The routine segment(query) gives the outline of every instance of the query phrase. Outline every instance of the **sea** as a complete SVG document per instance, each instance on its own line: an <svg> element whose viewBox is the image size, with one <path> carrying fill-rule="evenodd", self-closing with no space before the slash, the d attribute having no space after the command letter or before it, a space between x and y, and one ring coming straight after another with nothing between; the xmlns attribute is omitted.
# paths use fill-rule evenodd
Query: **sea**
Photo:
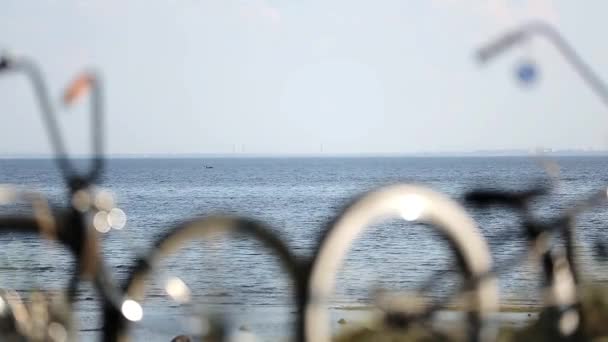
<svg viewBox="0 0 608 342"><path fill-rule="evenodd" d="M537 157L498 157L318 157L264 158L110 159L98 187L112 193L116 207L124 211L128 220L124 227L99 234L105 263L116 283L124 282L135 260L151 253L155 242L175 226L187 220L220 214L247 217L262 222L282 239L292 253L303 261L312 258L319 239L344 206L354 198L379 187L400 183L419 184L443 193L462 204L465 192L478 188L521 190L548 183L547 172ZM147 280L142 320L132 325L131 333L135 341L170 341L174 335L195 333L221 323L230 331L257 336L258 340L275 341L293 336L295 315L293 283L277 258L258 242L243 236L218 236L186 242L178 250L162 259ZM326 301L334 329L340 329L340 320L364 319L381 291L426 301L442 300L457 291L462 282L451 249L433 226L388 218L371 226L353 243L337 277L335 293ZM494 264L498 265L501 301L504 305L525 311L541 305L543 279L537 260L526 255L527 245L517 212L501 208L478 209L467 206L468 213L474 218L492 253ZM31 290L59 291L67 286L73 261L69 253L61 247L38 238L9 233L0 236L0 288L16 290L26 302ZM579 157L550 157L560 168L551 193L534 201L534 215L540 220L548 220L558 216L578 201L608 185L608 156ZM0 183L40 192L57 208L70 204L63 181L52 159L1 159L0 164ZM600 205L579 216L576 222L580 267L584 281L605 281L608 277L606 265L596 252L595 245L608 239L606 208ZM96 340L102 327L98 296L86 280L81 285L73 315L79 340ZM28 210L29 203L3 205L1 214ZM181 290L181 296L171 296L166 286L170 282ZM514 256L522 261L515 266L503 268Z"/></svg>

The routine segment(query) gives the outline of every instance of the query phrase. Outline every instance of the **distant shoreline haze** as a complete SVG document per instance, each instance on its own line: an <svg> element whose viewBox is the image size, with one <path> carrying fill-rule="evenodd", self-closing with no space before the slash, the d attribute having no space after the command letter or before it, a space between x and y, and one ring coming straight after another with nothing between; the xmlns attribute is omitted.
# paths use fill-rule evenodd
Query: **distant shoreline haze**
<svg viewBox="0 0 608 342"><path fill-rule="evenodd" d="M466 151L442 152L423 152L401 153L144 153L122 154L108 154L106 157L110 159L177 159L186 158L190 159L205 158L338 158L342 157L351 158L355 158L359 157L363 158L384 157L392 158L415 157L513 157L556 156L596 156L601 157L608 156L608 150L545 150L540 153L526 150L488 150ZM54 155L48 154L0 154L0 159L52 159ZM89 157L88 155L78 154L69 157L79 159L84 159Z"/></svg>

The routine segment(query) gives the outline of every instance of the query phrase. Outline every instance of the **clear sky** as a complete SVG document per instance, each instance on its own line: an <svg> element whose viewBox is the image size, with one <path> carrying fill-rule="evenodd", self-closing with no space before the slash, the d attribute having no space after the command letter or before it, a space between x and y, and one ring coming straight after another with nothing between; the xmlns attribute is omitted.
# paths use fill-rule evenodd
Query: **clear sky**
<svg viewBox="0 0 608 342"><path fill-rule="evenodd" d="M601 0L576 1L524 0L403 0L399 1L273 0L4 0L0 10L0 48L38 59L57 99L74 74L90 66L102 72L105 81L108 116L108 151L114 153L231 153L234 149L251 153L319 153L322 144L325 153L399 153L548 147L608 149L608 110L586 87L549 44L538 38L482 68L473 59L475 48L504 30L534 17L553 22L578 51L604 78L608 79L608 45L606 41L608 2ZM1 137L0 154L44 154L50 150L28 85L22 77L0 76ZM86 100L75 109L61 112L61 120L72 152L85 153L88 141ZM532 59L540 65L540 81L529 88L516 83L513 70L521 60Z"/></svg>

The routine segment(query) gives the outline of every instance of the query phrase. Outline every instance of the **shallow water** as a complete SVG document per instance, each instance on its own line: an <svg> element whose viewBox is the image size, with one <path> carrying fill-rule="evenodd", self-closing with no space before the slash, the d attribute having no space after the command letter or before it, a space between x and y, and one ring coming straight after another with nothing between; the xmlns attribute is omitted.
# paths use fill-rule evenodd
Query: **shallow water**
<svg viewBox="0 0 608 342"><path fill-rule="evenodd" d="M286 240L293 252L302 257L309 257L324 226L350 198L378 186L400 182L412 182L427 185L458 199L466 189L481 185L521 189L543 178L543 171L532 159L512 157L477 158L322 158L196 159L113 159L102 183L115 193L119 206L129 215L126 229L113 231L103 236L104 253L116 279L123 281L134 258L143 254L156 237L183 218L221 212L250 216L268 223ZM138 332L148 339L162 341L188 328L178 326L189 312L228 312L227 316L234 318L233 327L243 326L267 338L289 335L293 314L291 287L278 262L255 243L242 239L217 241L192 243L164 262L161 270L150 283L143 321ZM445 243L427 226L393 220L374 226L353 245L337 283L338 288L329 306L337 307L372 304L375 288L411 292L434 272L453 269L453 258ZM71 262L65 251L33 239L23 239L13 235L0 237L0 286L22 290L35 287L60 289L67 281ZM563 157L557 159L562 171L560 187L548 198L537 203L537 215L551 217L573 201L608 183L608 157ZM65 202L62 183L52 163L47 160L0 160L0 183L12 183L42 191L57 205ZM507 241L492 239L506 230L518 231L514 214L505 210L471 211L483 232L498 263L525 250L524 240L517 238ZM519 267L501 276L500 283L503 298L510 303L520 305L537 305L540 279L534 264ZM606 278L605 268L591 258L588 249L604 226L607 217L604 208L598 208L579 219L584 268L592 270L593 278ZM172 304L163 289L164 280L177 275L191 288L194 307L182 307ZM80 329L93 330L100 327L94 293L85 288L80 296L78 311ZM432 298L448 293L458 285L458 274L433 282L428 296Z"/></svg>

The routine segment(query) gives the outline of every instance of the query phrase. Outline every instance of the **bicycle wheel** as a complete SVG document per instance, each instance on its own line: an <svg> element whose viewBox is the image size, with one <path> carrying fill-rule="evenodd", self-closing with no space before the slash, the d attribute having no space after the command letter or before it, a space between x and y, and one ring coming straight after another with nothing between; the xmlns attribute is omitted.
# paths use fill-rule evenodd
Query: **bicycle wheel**
<svg viewBox="0 0 608 342"><path fill-rule="evenodd" d="M488 276L492 266L491 256L485 241L477 229L473 221L460 205L439 193L421 186L400 184L384 187L366 194L356 199L341 212L329 226L316 252L310 275L307 292L309 301L305 310L306 322L306 335L309 341L330 341L331 330L329 324L329 313L324 305L334 290L336 275L353 241L371 224L387 217L401 216L407 221L418 221L430 223L442 234L451 245L466 279L470 280L474 294L472 298L473 310L469 314L469 334L472 340L493 338L494 329L481 329L491 313L498 311L498 289L495 280Z"/></svg>
<svg viewBox="0 0 608 342"><path fill-rule="evenodd" d="M223 233L251 238L259 242L278 258L285 271L295 283L295 292L293 296L300 312L303 306L304 280L304 272L300 264L280 238L262 223L242 217L218 216L211 216L185 222L174 227L167 233L157 239L149 253L135 264L124 287L126 297L130 300L129 305L121 307L121 314L114 312L106 312L106 321L104 333L107 340L128 341L129 320L134 321L140 320L143 315L139 303L143 302L145 297L145 288L147 279L163 259L183 248L186 243L198 240L209 239ZM300 337L303 329L302 315L298 314L294 329Z"/></svg>

